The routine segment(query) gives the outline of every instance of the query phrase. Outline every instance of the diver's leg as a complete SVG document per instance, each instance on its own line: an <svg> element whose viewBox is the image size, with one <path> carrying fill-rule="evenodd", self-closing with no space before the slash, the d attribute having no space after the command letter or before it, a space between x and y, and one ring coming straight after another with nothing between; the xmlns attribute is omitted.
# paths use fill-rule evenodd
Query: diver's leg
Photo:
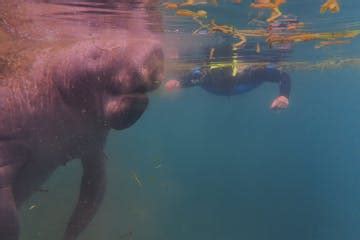
<svg viewBox="0 0 360 240"><path fill-rule="evenodd" d="M16 171L16 167L9 165L4 166L0 167L0 240L18 240L19 236L19 224L18 215L14 198L13 193L12 182ZM0 154L0 163L2 160Z"/></svg>
<svg viewBox="0 0 360 240"><path fill-rule="evenodd" d="M96 213L99 206L103 198L105 190L105 161L106 157L102 151L95 154L90 154L86 157L82 158L83 174L81 185L80 194L77 205L69 221L65 235L63 240L75 240L77 237L86 227L89 224Z"/></svg>

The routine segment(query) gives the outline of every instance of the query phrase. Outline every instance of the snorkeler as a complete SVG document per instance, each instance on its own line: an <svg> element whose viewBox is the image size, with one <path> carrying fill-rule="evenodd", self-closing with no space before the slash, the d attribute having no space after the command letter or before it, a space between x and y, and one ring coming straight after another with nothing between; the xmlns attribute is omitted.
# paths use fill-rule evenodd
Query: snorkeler
<svg viewBox="0 0 360 240"><path fill-rule="evenodd" d="M273 101L270 108L274 110L286 109L289 104L289 100L291 85L291 81L289 75L270 64L265 66L245 66L241 68L238 68L236 74L234 74L232 66L218 67L213 68L208 66L202 67L198 67L192 70L191 73L185 75L178 80L170 80L165 84L165 88L169 91L172 91L176 89L198 86L211 93L218 95L229 96L241 94L247 92L256 88L265 82L279 83L279 94Z"/></svg>
<svg viewBox="0 0 360 240"><path fill-rule="evenodd" d="M258 87L264 82L279 83L279 95L272 101L270 108L276 110L288 108L291 85L291 80L288 74L280 70L276 64L288 54L291 50L293 46L289 43L280 43L278 44L273 44L272 49L276 51L272 56L269 64L252 65L248 64L240 64L236 62L230 64L212 63L211 62L202 67L194 68L191 72L184 75L178 80L170 80L165 84L165 88L169 91L177 89L198 86L213 94L227 96L238 95L252 90ZM269 24L267 31L269 36L280 34L284 36L290 31L296 29L299 22L296 17L284 15ZM214 51L211 51L209 59L212 60Z"/></svg>

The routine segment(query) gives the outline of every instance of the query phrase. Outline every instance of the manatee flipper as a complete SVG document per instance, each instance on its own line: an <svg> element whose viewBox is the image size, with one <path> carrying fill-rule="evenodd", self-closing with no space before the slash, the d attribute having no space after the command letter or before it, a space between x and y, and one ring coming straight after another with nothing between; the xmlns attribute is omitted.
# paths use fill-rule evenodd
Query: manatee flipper
<svg viewBox="0 0 360 240"><path fill-rule="evenodd" d="M14 166L9 165L5 165L0 167L0 240L19 240L19 223L17 210L14 198L13 191L12 182L15 176L16 170ZM0 155L0 163L5 161L1 158L1 153Z"/></svg>
<svg viewBox="0 0 360 240"><path fill-rule="evenodd" d="M75 240L78 236L86 227L91 221L96 213L101 202L103 198L105 191L106 184L105 163L106 158L105 154L101 150L101 152L82 158L83 174L81 184L80 195L77 204L68 224L67 228L65 233L64 240Z"/></svg>

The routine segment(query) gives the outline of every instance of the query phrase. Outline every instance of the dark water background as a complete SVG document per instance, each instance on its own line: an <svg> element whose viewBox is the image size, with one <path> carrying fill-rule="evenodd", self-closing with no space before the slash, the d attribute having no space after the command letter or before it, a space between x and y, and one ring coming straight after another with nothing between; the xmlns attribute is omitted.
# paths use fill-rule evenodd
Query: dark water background
<svg viewBox="0 0 360 240"><path fill-rule="evenodd" d="M360 115L360 71L356 68L344 67L336 70L300 71L292 72L293 86L289 109L280 113L269 111L269 105L277 93L277 85L266 84L247 94L230 98L213 96L196 87L170 96L161 89L151 95L151 105L139 122L128 130L112 133L107 144L108 162L108 187L105 200L97 216L80 239L85 240L105 239L110 240L134 239L143 240L239 240L358 240L360 236L360 177L359 173L360 137L359 119ZM22 209L22 240L60 239L66 223L76 200L81 172L79 162L73 162L58 170L44 186L48 191L35 194ZM340 14L319 16L318 9L322 1L305 0L301 1L289 1L284 10L291 12L314 24L314 29L329 29L340 30L350 26L359 26L360 20L358 12L360 4L357 0L343 0ZM298 44L294 51L294 57L310 61L333 56L359 56L360 47L358 38L351 45L330 47L314 51L313 44ZM245 5L235 6L230 3L218 8L217 13L221 21L240 25L249 19ZM179 33L179 38L193 29L191 23L184 22L184 33ZM134 179L135 174L142 183L140 184ZM216 9L209 6L209 14Z"/></svg>

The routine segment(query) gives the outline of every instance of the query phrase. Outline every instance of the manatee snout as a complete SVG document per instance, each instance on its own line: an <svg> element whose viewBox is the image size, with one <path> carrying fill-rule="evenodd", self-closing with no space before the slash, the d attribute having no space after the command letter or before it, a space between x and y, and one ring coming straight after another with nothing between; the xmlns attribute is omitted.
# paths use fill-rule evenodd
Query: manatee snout
<svg viewBox="0 0 360 240"><path fill-rule="evenodd" d="M104 105L104 112L106 125L112 129L121 130L129 127L138 120L146 109L149 101L146 93L155 89L158 88L163 80L163 72L164 58L162 48L158 42L152 41L132 41L127 50L125 56L127 57L126 62L126 67L121 68L117 75L109 86L108 90L108 94L105 95Z"/></svg>
<svg viewBox="0 0 360 240"><path fill-rule="evenodd" d="M131 81L127 83L132 86L135 91L141 91L146 92L151 91L159 87L163 80L164 62L164 57L162 49L160 43L148 40L150 41L133 41L128 50L126 56L129 56L130 65L134 68L134 73L132 77L126 80Z"/></svg>

